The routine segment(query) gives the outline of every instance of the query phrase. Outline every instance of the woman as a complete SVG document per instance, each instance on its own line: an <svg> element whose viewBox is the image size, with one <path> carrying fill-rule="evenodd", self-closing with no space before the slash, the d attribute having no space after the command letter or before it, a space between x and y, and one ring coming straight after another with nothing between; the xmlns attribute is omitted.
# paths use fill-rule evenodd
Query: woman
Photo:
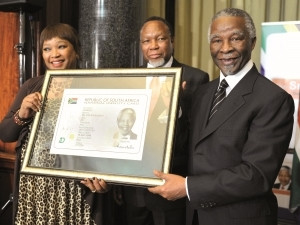
<svg viewBox="0 0 300 225"><path fill-rule="evenodd" d="M77 181L50 177L35 176L20 174L20 166L24 156L24 152L26 148L26 143L31 123L36 112L41 109L42 96L40 92L43 84L44 76L38 76L27 81L23 84L16 97L9 111L0 124L0 139L6 142L12 142L17 141L16 149L15 178L13 217L16 224L36 224L37 220L39 224L101 224L102 218L100 207L102 207L101 195L92 194L88 188L86 188ZM66 24L54 24L46 27L42 32L40 38L40 46L44 63L47 69L74 69L78 67L80 44L76 30L72 27ZM81 183L93 189L93 182L87 179ZM63 82L55 84L59 88L63 86L67 87L71 84ZM83 197L88 200L89 204L82 198Z"/></svg>

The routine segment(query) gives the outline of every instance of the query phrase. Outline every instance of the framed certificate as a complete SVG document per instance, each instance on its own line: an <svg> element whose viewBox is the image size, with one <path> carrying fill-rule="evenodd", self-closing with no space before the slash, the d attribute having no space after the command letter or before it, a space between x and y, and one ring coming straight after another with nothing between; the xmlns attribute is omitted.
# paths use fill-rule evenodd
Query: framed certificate
<svg viewBox="0 0 300 225"><path fill-rule="evenodd" d="M42 109L35 115L28 141L25 155L21 170L22 173L78 179L97 177L105 180L110 183L123 184L137 186L149 186L160 185L164 182L153 175L154 168L168 174L170 165L175 128L178 109L178 99L181 82L181 68L157 68L153 69L137 68L138 69L50 70L46 73L42 90L43 102Z"/></svg>

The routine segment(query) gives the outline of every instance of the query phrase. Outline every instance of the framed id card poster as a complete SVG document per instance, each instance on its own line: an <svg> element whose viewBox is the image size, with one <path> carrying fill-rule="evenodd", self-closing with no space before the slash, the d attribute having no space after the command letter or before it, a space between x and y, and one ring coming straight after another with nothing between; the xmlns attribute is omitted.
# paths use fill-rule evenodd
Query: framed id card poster
<svg viewBox="0 0 300 225"><path fill-rule="evenodd" d="M178 98L181 85L181 68L160 68L154 69L138 68L136 69L50 70L46 73L42 90L43 102L42 109L35 115L28 141L24 160L21 171L23 173L79 179L97 177L107 181L105 182L138 186L148 186L159 185L164 182L153 175L153 169L169 172L178 108Z"/></svg>

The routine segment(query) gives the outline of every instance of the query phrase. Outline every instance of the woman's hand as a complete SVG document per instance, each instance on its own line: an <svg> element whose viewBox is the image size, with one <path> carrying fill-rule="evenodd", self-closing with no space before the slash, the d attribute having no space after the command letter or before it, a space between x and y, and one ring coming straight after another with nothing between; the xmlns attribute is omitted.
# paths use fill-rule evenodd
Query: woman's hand
<svg viewBox="0 0 300 225"><path fill-rule="evenodd" d="M34 93L27 95L23 100L19 111L19 115L18 116L22 119L28 119L34 116L34 114L40 110L42 103L42 95L38 92L34 92Z"/></svg>
<svg viewBox="0 0 300 225"><path fill-rule="evenodd" d="M87 187L92 191L90 192L96 193L94 192L101 193L105 193L109 191L110 187L103 179L94 178L92 179L86 178L79 183L81 183Z"/></svg>

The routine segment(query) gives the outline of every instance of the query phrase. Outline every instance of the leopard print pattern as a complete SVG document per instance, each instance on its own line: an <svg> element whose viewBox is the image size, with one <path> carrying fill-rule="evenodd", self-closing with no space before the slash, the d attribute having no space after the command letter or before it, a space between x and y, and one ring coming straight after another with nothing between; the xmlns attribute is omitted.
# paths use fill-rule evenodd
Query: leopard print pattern
<svg viewBox="0 0 300 225"><path fill-rule="evenodd" d="M55 161L55 155L50 154L50 148L52 139L54 132L56 122L64 89L70 87L72 83L72 78L65 78L57 77L52 79L50 83L47 97L44 103L44 109L41 115L41 122L37 130L37 139L34 147L33 154L29 163L32 166L45 167L49 168L53 168Z"/></svg>
<svg viewBox="0 0 300 225"><path fill-rule="evenodd" d="M32 152L32 156L29 165L39 167L49 168L53 168L55 161L55 154L50 154L50 151L51 143L54 132L56 121L56 119L58 115L58 110L60 106L60 101L56 99L51 101L46 101L44 104L45 110L43 114L41 116L41 123L38 128L36 134L36 139L34 148Z"/></svg>
<svg viewBox="0 0 300 225"><path fill-rule="evenodd" d="M63 179L52 177L47 177L27 175L21 174L20 178L19 195L18 209L15 221L15 225L91 225L95 225L95 221L91 218L90 207L83 199L81 195L81 188L72 180Z"/></svg>
<svg viewBox="0 0 300 225"><path fill-rule="evenodd" d="M72 180L53 177L49 177L34 175L20 174L19 195L18 207L15 221L15 225L97 225L91 217L90 207L82 197L82 190L76 181ZM37 138L33 156L31 161L31 165L48 167L52 167L55 162L55 155L49 154L51 139L56 122L57 115L58 109L60 106L58 100L53 99L45 103L47 110L42 116L47 118L42 121L47 121L47 123L40 123L38 131L40 133L45 133ZM27 141L22 147L21 160L23 161L27 144ZM60 82L55 96L63 89Z"/></svg>

